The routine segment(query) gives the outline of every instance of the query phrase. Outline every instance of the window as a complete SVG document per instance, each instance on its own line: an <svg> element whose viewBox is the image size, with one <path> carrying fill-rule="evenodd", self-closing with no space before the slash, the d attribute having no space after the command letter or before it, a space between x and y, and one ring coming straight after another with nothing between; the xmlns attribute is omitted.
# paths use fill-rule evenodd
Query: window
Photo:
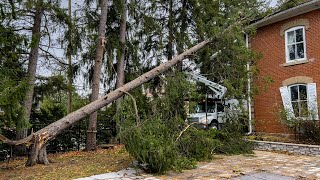
<svg viewBox="0 0 320 180"><path fill-rule="evenodd" d="M301 60L305 60L306 58L306 48L305 33L305 29L303 26L299 26L287 30L285 33L286 54L286 62L289 62Z"/></svg>
<svg viewBox="0 0 320 180"><path fill-rule="evenodd" d="M294 84L296 85L289 86L289 89L293 110L295 117L307 117L308 115L308 104L307 99L308 101L307 94L307 86L304 84Z"/></svg>
<svg viewBox="0 0 320 180"><path fill-rule="evenodd" d="M294 119L299 117L304 119L315 120L319 120L318 112L317 93L316 83L309 83L307 84L295 84L293 85L280 87L280 92L285 112L288 120Z"/></svg>

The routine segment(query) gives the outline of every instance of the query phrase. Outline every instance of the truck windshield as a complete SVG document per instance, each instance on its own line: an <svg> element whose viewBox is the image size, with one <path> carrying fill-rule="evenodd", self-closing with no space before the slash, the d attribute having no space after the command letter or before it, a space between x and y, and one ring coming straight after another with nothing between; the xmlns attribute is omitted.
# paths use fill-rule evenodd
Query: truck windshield
<svg viewBox="0 0 320 180"><path fill-rule="evenodd" d="M198 113L205 113L205 109L206 111L205 106L204 104L197 104L195 107L195 112ZM213 104L212 106L210 105L207 106L207 111L208 113L212 113L215 112L215 109Z"/></svg>

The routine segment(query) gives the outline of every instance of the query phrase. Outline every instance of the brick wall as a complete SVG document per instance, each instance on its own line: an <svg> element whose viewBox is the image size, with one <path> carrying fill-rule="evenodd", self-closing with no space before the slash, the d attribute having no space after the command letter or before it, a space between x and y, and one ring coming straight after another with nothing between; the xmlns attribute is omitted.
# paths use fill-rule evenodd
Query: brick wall
<svg viewBox="0 0 320 180"><path fill-rule="evenodd" d="M279 108L283 108L279 88L283 85L283 81L290 78L298 76L304 76L312 78L313 82L317 84L318 103L319 102L320 92L319 93L320 87L320 10L316 10L311 12L307 13L279 22L263 27L257 29L256 35L250 39L252 49L257 52L261 53L263 57L258 62L259 74L254 80L254 86L260 90L258 94L254 96L254 105L255 129L257 132L276 133L289 133L288 129L280 121L279 112ZM285 52L285 37L283 34L283 28L296 22L306 24L306 49L308 63L285 66L286 61ZM266 79L271 79L272 83L266 83Z"/></svg>

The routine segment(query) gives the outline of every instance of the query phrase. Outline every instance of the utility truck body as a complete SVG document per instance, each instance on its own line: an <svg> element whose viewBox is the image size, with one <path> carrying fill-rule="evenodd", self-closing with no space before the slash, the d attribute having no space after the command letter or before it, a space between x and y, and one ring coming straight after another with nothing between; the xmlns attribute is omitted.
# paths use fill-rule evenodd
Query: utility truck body
<svg viewBox="0 0 320 180"><path fill-rule="evenodd" d="M186 72L187 76L193 80L203 83L213 92L209 94L207 93L204 101L198 102L195 108L195 112L188 115L187 121L190 123L194 123L196 127L203 128L212 128L221 129L224 123L226 123L228 116L231 116L238 112L239 106L239 101L235 99L225 100L224 99L225 94L227 90L227 88L223 86L213 82L209 80L205 77L201 75L192 73L190 72Z"/></svg>

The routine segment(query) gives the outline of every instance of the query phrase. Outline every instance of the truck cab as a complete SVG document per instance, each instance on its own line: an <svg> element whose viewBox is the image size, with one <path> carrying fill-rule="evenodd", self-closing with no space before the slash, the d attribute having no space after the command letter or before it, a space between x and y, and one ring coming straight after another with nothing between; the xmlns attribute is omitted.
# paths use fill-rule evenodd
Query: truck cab
<svg viewBox="0 0 320 180"><path fill-rule="evenodd" d="M193 123L196 126L200 128L210 128L221 129L222 125L224 124L226 120L225 107L223 102L221 101L216 101L211 99L207 99L207 102L200 102L196 105L194 109L194 113L189 114L187 119L189 123Z"/></svg>

